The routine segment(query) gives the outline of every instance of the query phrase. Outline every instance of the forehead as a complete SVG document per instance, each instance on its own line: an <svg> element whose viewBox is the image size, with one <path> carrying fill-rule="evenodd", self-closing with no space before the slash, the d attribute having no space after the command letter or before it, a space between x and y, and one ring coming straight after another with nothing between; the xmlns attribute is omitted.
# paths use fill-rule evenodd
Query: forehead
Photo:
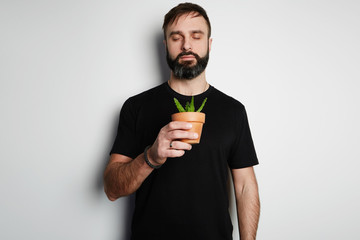
<svg viewBox="0 0 360 240"><path fill-rule="evenodd" d="M208 28L207 23L203 16L197 13L187 13L178 17L173 23L168 25L166 32L167 32L167 35L172 32L177 31L186 33L187 32L197 31L199 30L203 32L207 35L208 33Z"/></svg>

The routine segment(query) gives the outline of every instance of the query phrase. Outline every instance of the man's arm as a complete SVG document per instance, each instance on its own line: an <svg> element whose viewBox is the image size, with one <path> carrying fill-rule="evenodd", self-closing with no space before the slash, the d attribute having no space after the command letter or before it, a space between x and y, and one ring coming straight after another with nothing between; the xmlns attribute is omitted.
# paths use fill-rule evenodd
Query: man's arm
<svg viewBox="0 0 360 240"><path fill-rule="evenodd" d="M113 201L120 197L132 194L134 192L139 188L141 184L146 178L153 170L150 166L147 165L144 159L144 155L143 153L134 159L128 157L120 154L112 154L108 165L104 173L104 189L106 194L111 201Z"/></svg>
<svg viewBox="0 0 360 240"><path fill-rule="evenodd" d="M232 174L234 185L236 201L238 218L240 240L255 240L258 226L260 211L260 203L259 198L258 187L253 167L247 167L249 168L236 169L232 169Z"/></svg>
<svg viewBox="0 0 360 240"><path fill-rule="evenodd" d="M108 165L104 173L104 189L106 194L111 201L113 201L122 196L130 195L138 189L146 178L148 177L153 170L145 161L144 152L134 159L120 154L112 154ZM153 145L148 149L147 156L151 164L156 165L164 164L168 157L179 157L185 154L185 150L191 150L191 145L177 140L175 139L182 139L186 138L191 139L196 139L197 135L192 132L184 131L191 128L191 124L184 122L171 122L163 127L160 131ZM170 142L172 146L170 148Z"/></svg>

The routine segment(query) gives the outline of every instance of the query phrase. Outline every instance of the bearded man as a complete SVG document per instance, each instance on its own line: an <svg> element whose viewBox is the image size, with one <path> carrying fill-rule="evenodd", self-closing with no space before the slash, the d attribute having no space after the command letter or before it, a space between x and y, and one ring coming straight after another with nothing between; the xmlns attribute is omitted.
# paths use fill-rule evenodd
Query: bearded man
<svg viewBox="0 0 360 240"><path fill-rule="evenodd" d="M149 240L204 239L209 240L232 239L232 225L228 208L229 204L227 183L229 171L233 179L237 208L240 236L242 240L255 239L258 224L260 207L257 183L253 168L258 162L244 106L238 101L220 91L206 81L205 72L211 48L211 25L205 10L196 4L184 3L173 8L165 15L163 27L165 45L167 53L167 61L171 71L170 79L165 83L130 98L124 104L121 110L117 137L112 148L110 160L104 174L104 188L109 199L113 201L119 198L136 192L135 207L132 223L132 240ZM197 107L207 97L207 101L203 111L206 115L206 122L203 129L200 143L192 145L179 140L198 138L197 134L187 131L192 127L190 123L171 120L171 115L177 111L173 98L177 98L183 104L193 98Z"/></svg>

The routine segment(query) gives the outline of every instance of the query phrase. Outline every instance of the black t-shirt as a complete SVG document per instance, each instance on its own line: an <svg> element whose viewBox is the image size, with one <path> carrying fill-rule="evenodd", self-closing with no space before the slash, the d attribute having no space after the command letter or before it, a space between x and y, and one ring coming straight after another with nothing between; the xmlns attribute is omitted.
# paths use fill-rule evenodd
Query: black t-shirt
<svg viewBox="0 0 360 240"><path fill-rule="evenodd" d="M195 109L199 108L204 98L208 98L202 112L206 114L206 118L201 137L200 144L196 144L180 158L169 158L162 167L153 171L145 180L136 193L135 207L132 225L132 240L148 240L205 239L209 240L232 239L232 225L228 209L229 205L227 186L228 174L228 169L244 168L258 164L257 158L250 131L245 108L241 103L211 86L204 93L194 96ZM191 100L190 96L181 95L170 88L167 82L128 99L124 104L121 111L117 137L110 153L118 153L134 159L143 152L145 147L152 144L155 140L161 128L171 121L171 114L178 112L173 100L175 96L184 107L186 102Z"/></svg>

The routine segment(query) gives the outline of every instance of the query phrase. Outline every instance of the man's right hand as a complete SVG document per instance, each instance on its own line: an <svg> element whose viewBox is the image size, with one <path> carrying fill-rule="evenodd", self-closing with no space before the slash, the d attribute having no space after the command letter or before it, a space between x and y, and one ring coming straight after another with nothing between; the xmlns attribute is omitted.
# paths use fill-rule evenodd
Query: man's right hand
<svg viewBox="0 0 360 240"><path fill-rule="evenodd" d="M104 185L105 191L110 200L113 201L122 196L125 196L134 193L140 186L153 169L152 169L145 163L143 153L134 159L128 157L120 154L113 153L111 156L110 161L104 173ZM179 157L185 154L185 150L191 150L191 145L180 141L180 139L196 139L197 137L195 133L187 131L192 127L190 123L185 122L173 121L168 124L161 129L155 142L147 151L147 156L150 162L154 165L159 165L164 163L168 157Z"/></svg>
<svg viewBox="0 0 360 240"><path fill-rule="evenodd" d="M168 157L178 157L183 156L186 150L191 150L192 146L190 144L180 141L180 139L195 139L199 136L196 133L187 131L192 127L191 123L185 122L176 121L172 121L161 129L153 145L149 148L148 153L148 157L151 162L155 165L160 165L164 163Z"/></svg>

